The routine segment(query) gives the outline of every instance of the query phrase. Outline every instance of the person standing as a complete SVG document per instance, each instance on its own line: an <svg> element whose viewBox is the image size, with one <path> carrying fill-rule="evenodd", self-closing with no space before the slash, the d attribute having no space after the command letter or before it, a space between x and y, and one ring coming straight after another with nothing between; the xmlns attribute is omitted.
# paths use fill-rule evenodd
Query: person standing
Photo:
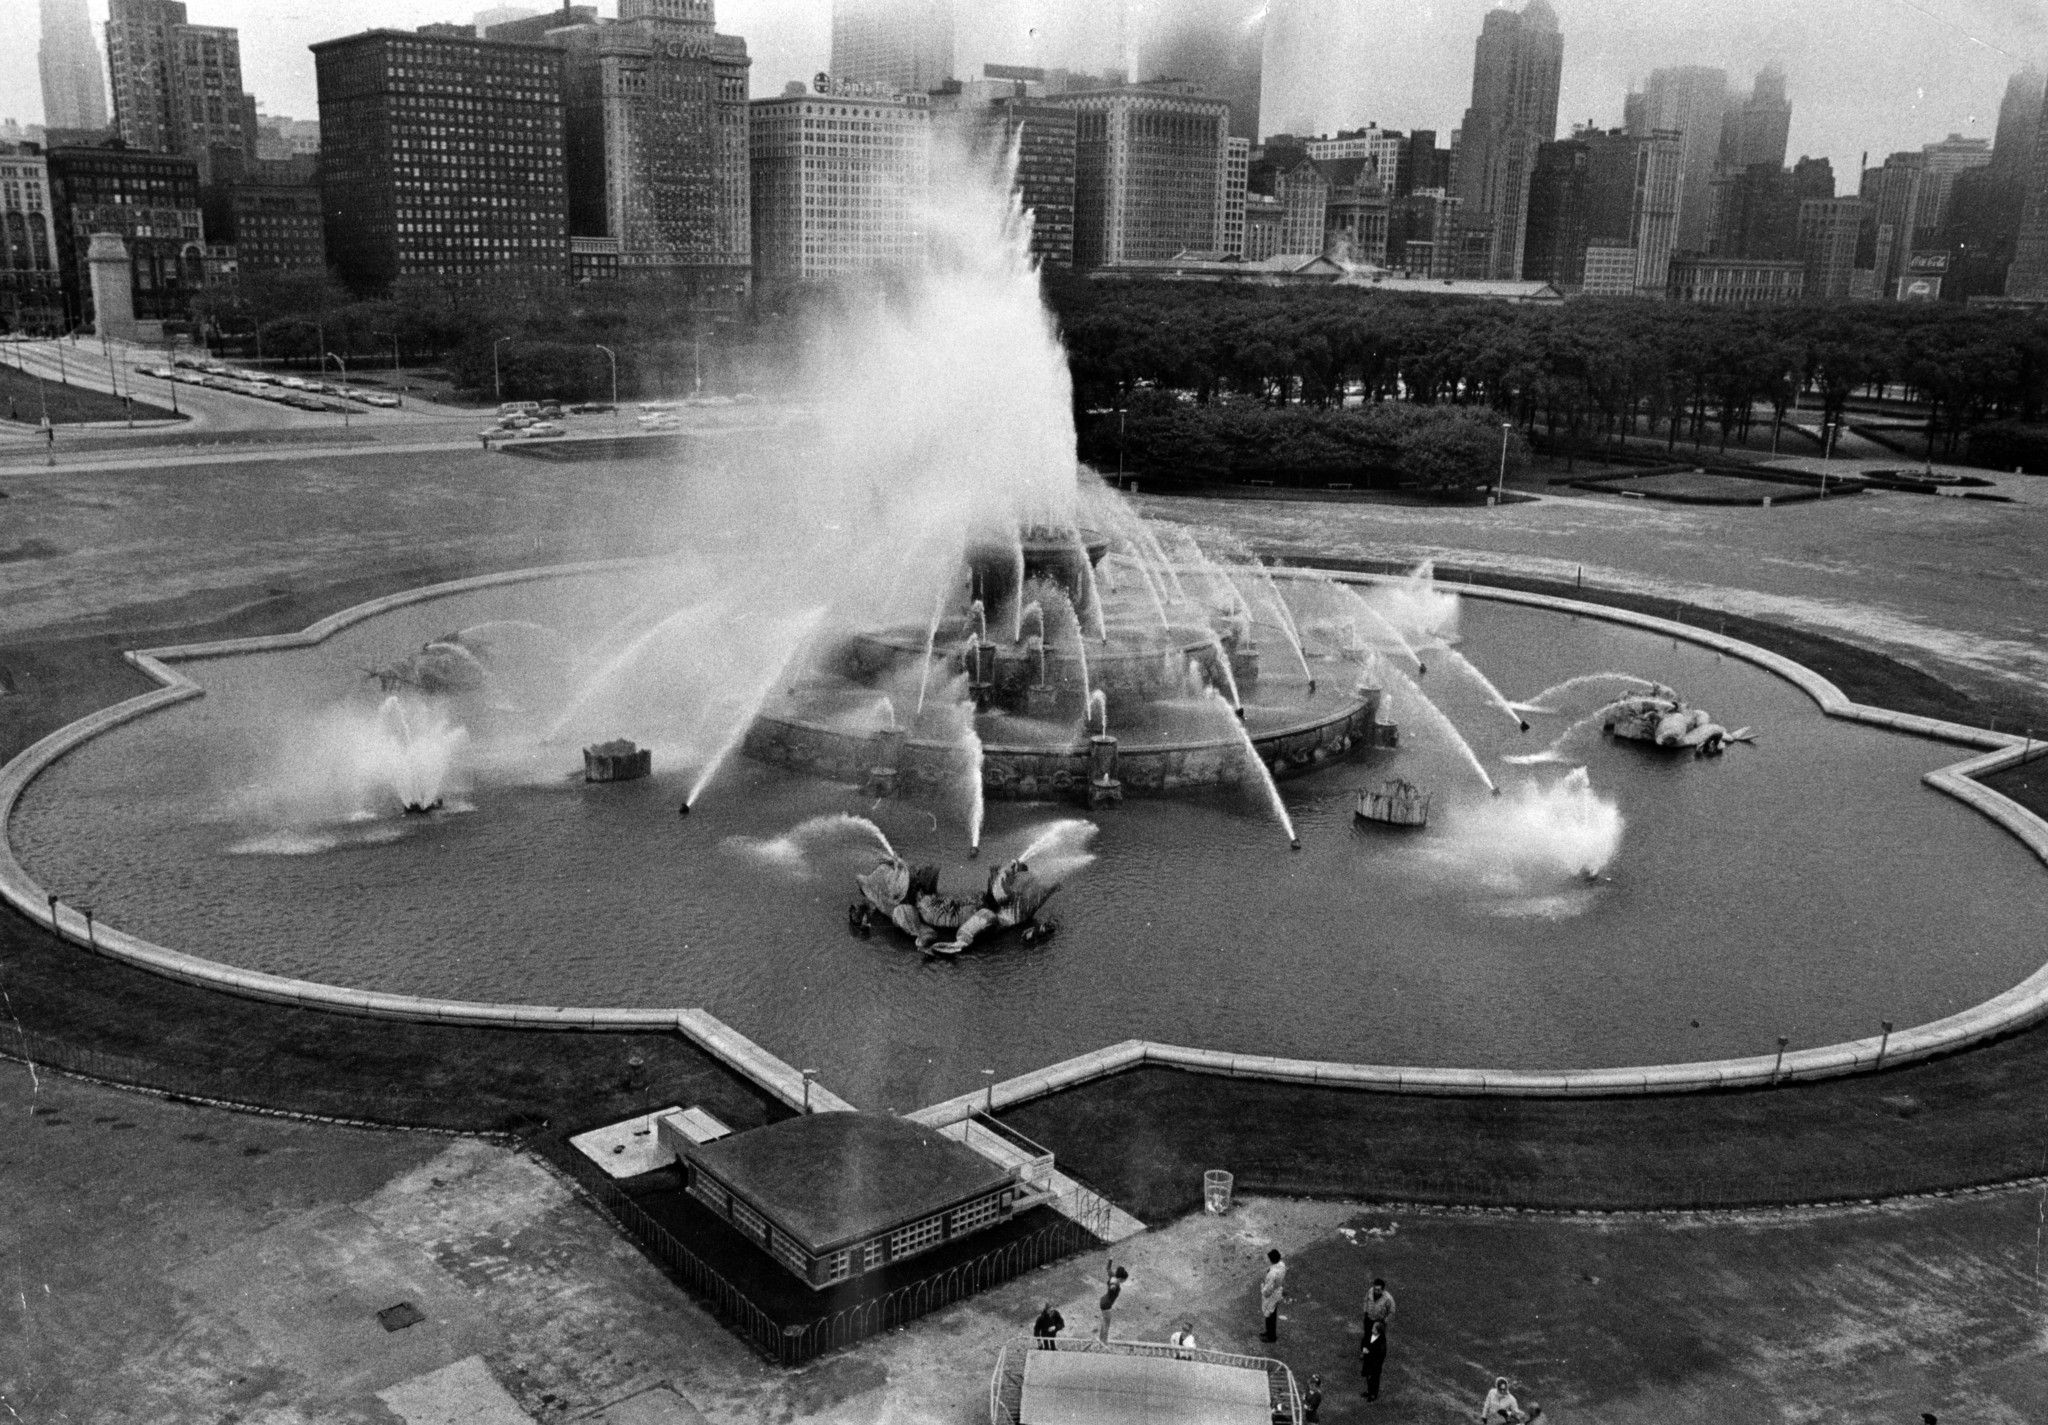
<svg viewBox="0 0 2048 1425"><path fill-rule="evenodd" d="M1056 1338L1065 1325L1063 1315L1048 1300L1034 1323L1033 1332L1038 1349L1048 1350L1056 1349Z"/></svg>
<svg viewBox="0 0 2048 1425"><path fill-rule="evenodd" d="M1268 1343L1277 1343L1277 1322L1279 1309L1285 1298L1285 1285L1288 1269L1281 1252L1276 1248L1268 1251L1267 1258L1269 1265L1260 1286L1260 1304L1264 1319L1262 1341Z"/></svg>
<svg viewBox="0 0 2048 1425"><path fill-rule="evenodd" d="M1109 1342L1112 1314L1123 1287L1128 1282L1128 1271L1112 1262L1106 1266L1106 1288L1099 1301L1099 1307L1101 1313L1098 1340L1105 1343Z"/></svg>
<svg viewBox="0 0 2048 1425"><path fill-rule="evenodd" d="M1321 1378L1319 1374L1311 1374L1309 1382L1309 1386L1303 1397L1304 1415L1304 1425L1319 1425L1319 1413L1323 1397Z"/></svg>
<svg viewBox="0 0 2048 1425"><path fill-rule="evenodd" d="M1385 1328L1380 1322L1372 1321L1367 1324L1366 1333L1361 1345L1361 1372L1364 1384L1363 1397L1368 1403L1378 1400L1382 1373L1387 1353L1387 1338Z"/></svg>

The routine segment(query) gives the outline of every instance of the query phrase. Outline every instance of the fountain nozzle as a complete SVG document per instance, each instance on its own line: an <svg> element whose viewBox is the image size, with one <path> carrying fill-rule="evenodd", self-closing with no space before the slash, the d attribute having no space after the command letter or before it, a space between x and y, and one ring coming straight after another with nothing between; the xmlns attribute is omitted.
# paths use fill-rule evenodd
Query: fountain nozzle
<svg viewBox="0 0 2048 1425"><path fill-rule="evenodd" d="M1245 720L1246 715L1243 706L1239 705L1234 710L1236 718L1241 722Z"/></svg>
<svg viewBox="0 0 2048 1425"><path fill-rule="evenodd" d="M1531 729L1531 724L1524 720L1518 719L1520 732L1526 733Z"/></svg>
<svg viewBox="0 0 2048 1425"><path fill-rule="evenodd" d="M689 803L686 801L680 805L678 815L687 817L690 814L691 808Z"/></svg>
<svg viewBox="0 0 2048 1425"><path fill-rule="evenodd" d="M979 848L978 844L970 845L969 856L970 860L978 859L979 853Z"/></svg>
<svg viewBox="0 0 2048 1425"><path fill-rule="evenodd" d="M1294 840L1290 842L1290 850L1298 853L1301 849L1301 844L1298 840Z"/></svg>

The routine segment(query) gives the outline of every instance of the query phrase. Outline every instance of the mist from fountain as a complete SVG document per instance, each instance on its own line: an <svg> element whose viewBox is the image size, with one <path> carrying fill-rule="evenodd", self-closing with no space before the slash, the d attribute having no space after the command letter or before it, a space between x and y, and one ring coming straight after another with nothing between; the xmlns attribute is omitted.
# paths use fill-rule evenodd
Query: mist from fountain
<svg viewBox="0 0 2048 1425"><path fill-rule="evenodd" d="M542 736L542 742L551 742L560 738L567 727L601 695L610 691L614 683L636 664L643 654L658 638L701 619L702 605L691 605L676 610L633 637L591 676L586 678Z"/></svg>
<svg viewBox="0 0 2048 1425"><path fill-rule="evenodd" d="M1547 785L1524 779L1497 799L1455 809L1449 843L1452 853L1486 886L1497 891L1527 892L1572 879L1589 880L1603 875L1619 852L1626 824L1616 802L1594 791L1587 770L1581 766Z"/></svg>

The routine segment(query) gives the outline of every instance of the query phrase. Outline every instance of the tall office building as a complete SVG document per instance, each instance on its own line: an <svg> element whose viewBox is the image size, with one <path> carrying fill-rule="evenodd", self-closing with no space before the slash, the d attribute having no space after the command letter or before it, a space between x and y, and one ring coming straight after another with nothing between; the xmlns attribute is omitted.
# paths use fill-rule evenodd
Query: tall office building
<svg viewBox="0 0 2048 1425"><path fill-rule="evenodd" d="M1708 245L1712 219L1712 186L1728 104L1728 81L1724 70L1697 65L1653 70L1640 101L1631 110L1631 132L1674 131L1680 135L1681 159L1677 249L1684 252L1703 252Z"/></svg>
<svg viewBox="0 0 2048 1425"><path fill-rule="evenodd" d="M1150 83L1059 95L1053 102L1077 114L1075 263L1078 268L1114 267L1130 261L1168 260L1183 251L1221 251L1226 239L1226 197L1231 183L1228 108L1223 100L1202 96L1193 84Z"/></svg>
<svg viewBox="0 0 2048 1425"><path fill-rule="evenodd" d="M1849 297L1864 209L1863 199L1855 197L1808 198L1799 204L1797 240L1805 271L1804 294L1808 299L1837 300Z"/></svg>
<svg viewBox="0 0 2048 1425"><path fill-rule="evenodd" d="M67 327L96 321L87 254L95 234L116 234L128 250L134 318L146 323L187 318L190 300L204 285L204 228L197 166L190 158L117 147L56 147L48 152L52 208Z"/></svg>
<svg viewBox="0 0 2048 1425"><path fill-rule="evenodd" d="M1234 135L1228 140L1224 202L1224 236L1221 250L1224 256L1244 257L1246 240L1245 213L1248 190L1250 144L1247 139Z"/></svg>
<svg viewBox="0 0 2048 1425"><path fill-rule="evenodd" d="M13 143L0 144L0 319L8 330L48 333L62 330L59 271L46 159L42 154Z"/></svg>
<svg viewBox="0 0 2048 1425"><path fill-rule="evenodd" d="M1323 251L1331 184L1321 165L1296 149L1282 164L1274 178L1274 195L1281 201L1280 253L1292 255L1317 255ZM1358 163L1360 159L1330 161Z"/></svg>
<svg viewBox="0 0 2048 1425"><path fill-rule="evenodd" d="M475 278L506 272L566 274L568 262L562 51L557 48L481 40L462 27L430 31L375 30L314 45L323 149L320 174L329 260L345 281L358 292L381 292L406 275Z"/></svg>
<svg viewBox="0 0 2048 1425"><path fill-rule="evenodd" d="M1761 164L1782 169L1786 160L1791 110L1785 91L1785 77L1778 65L1770 64L1757 74L1750 96L1739 106L1730 108L1724 121L1723 152L1725 163L1739 170Z"/></svg>
<svg viewBox="0 0 2048 1425"><path fill-rule="evenodd" d="M1801 199L1792 174L1780 165L1761 161L1743 168L1722 168L1713 184L1713 217L1707 251L1713 256L1760 260L1786 260L1798 254L1798 216Z"/></svg>
<svg viewBox="0 0 2048 1425"><path fill-rule="evenodd" d="M2044 72L2030 65L2011 76L2002 102L1990 160L1984 167L1964 170L1952 180L1941 240L1953 256L1943 296L1962 302L1972 295L1999 295L2005 292L2008 270L2013 261L2026 198L2025 181L2031 169L2044 98Z"/></svg>
<svg viewBox="0 0 2048 1425"><path fill-rule="evenodd" d="M752 269L748 127L748 57L744 40L716 33L713 0L621 0L618 20L553 28L544 38L566 51L565 135L570 233L575 237L608 239L617 275L659 277L688 284L699 306L720 311L735 308L751 285ZM508 34L501 28L489 32L494 40Z"/></svg>
<svg viewBox="0 0 2048 1425"><path fill-rule="evenodd" d="M1484 277L1509 280L1520 276L1531 178L1539 145L1555 137L1563 45L1556 15L1546 0L1529 0L1522 11L1489 10L1476 46L1472 98L1460 130L1456 182L1469 230L1491 225Z"/></svg>
<svg viewBox="0 0 2048 1425"><path fill-rule="evenodd" d="M216 149L253 157L255 149L253 101L243 90L238 32L232 28L190 24L185 5L175 0L111 0L106 35L116 131L131 148L187 154L207 176Z"/></svg>
<svg viewBox="0 0 2048 1425"><path fill-rule="evenodd" d="M1666 285L1675 228L1679 158L1679 140L1672 134L1631 135L1622 130L1581 129L1569 139L1542 145L1532 179L1523 277L1594 295L1662 295Z"/></svg>
<svg viewBox="0 0 2048 1425"><path fill-rule="evenodd" d="M752 102L750 124L753 251L757 282L779 284L840 276L868 269L914 263L923 256L923 211L929 189L932 128L929 96L901 93L886 97L856 92L851 84L837 83L818 93L800 93Z"/></svg>
<svg viewBox="0 0 2048 1425"><path fill-rule="evenodd" d="M833 0L830 61L833 78L844 83L878 86L886 92L913 93L935 89L954 76L955 56L954 0Z"/></svg>
<svg viewBox="0 0 2048 1425"><path fill-rule="evenodd" d="M981 81L953 81L931 95L934 143L945 144L976 161L993 162L1015 150L1014 191L1032 220L1032 251L1041 268L1071 268L1073 261L1077 121L1072 111L1047 102L1044 70L990 65Z"/></svg>
<svg viewBox="0 0 2048 1425"><path fill-rule="evenodd" d="M1874 297L1889 301L1912 253L1916 219L1926 178L1926 154L1902 150L1888 156L1881 168L1865 169L1860 195L1865 201L1864 234L1858 248L1867 248L1874 277Z"/></svg>
<svg viewBox="0 0 2048 1425"><path fill-rule="evenodd" d="M76 130L104 130L110 125L104 75L85 0L41 0L39 66L46 127Z"/></svg>
<svg viewBox="0 0 2048 1425"><path fill-rule="evenodd" d="M2005 295L2023 300L2048 301L2048 104L2037 110L2033 141L2024 166L2017 174L2021 196L2021 213L2014 254L2005 282Z"/></svg>
<svg viewBox="0 0 2048 1425"><path fill-rule="evenodd" d="M1131 78L1147 80L1176 79L1195 84L1202 93L1229 105L1229 133L1255 142L1259 140L1267 5L1266 0L1176 0L1172 3L1134 6L1125 0L1122 9L1129 59L1136 66Z"/></svg>
<svg viewBox="0 0 2048 1425"><path fill-rule="evenodd" d="M1943 141L1922 146L1925 174L1914 218L1915 247L1933 243L1946 222L1954 183L1963 172L1990 166L1993 154L1992 143L1983 139L1969 138L1951 132Z"/></svg>

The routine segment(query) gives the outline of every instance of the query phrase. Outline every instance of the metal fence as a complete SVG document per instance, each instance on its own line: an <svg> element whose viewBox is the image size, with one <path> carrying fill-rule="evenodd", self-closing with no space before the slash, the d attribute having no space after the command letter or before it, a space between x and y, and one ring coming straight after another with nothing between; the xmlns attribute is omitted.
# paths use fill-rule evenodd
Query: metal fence
<svg viewBox="0 0 2048 1425"><path fill-rule="evenodd" d="M1100 1238L1081 1223L1064 1216L1022 1238L918 1280L862 1300L820 1318L787 1324L758 1304L738 1285L716 1270L602 1172L571 1153L557 1160L653 1258L665 1265L705 1307L772 1361L792 1367L884 1332L1064 1258L1100 1246Z"/></svg>
<svg viewBox="0 0 2048 1425"><path fill-rule="evenodd" d="M990 1425L1017 1425L1026 1363L1032 1350L1181 1360L1262 1372L1266 1376L1270 1416L1275 1425L1301 1425L1305 1408L1291 1369L1277 1359L1161 1343L1124 1340L1101 1341L1085 1335L1034 1340L1031 1348L1005 1346L999 1353L990 1388Z"/></svg>

